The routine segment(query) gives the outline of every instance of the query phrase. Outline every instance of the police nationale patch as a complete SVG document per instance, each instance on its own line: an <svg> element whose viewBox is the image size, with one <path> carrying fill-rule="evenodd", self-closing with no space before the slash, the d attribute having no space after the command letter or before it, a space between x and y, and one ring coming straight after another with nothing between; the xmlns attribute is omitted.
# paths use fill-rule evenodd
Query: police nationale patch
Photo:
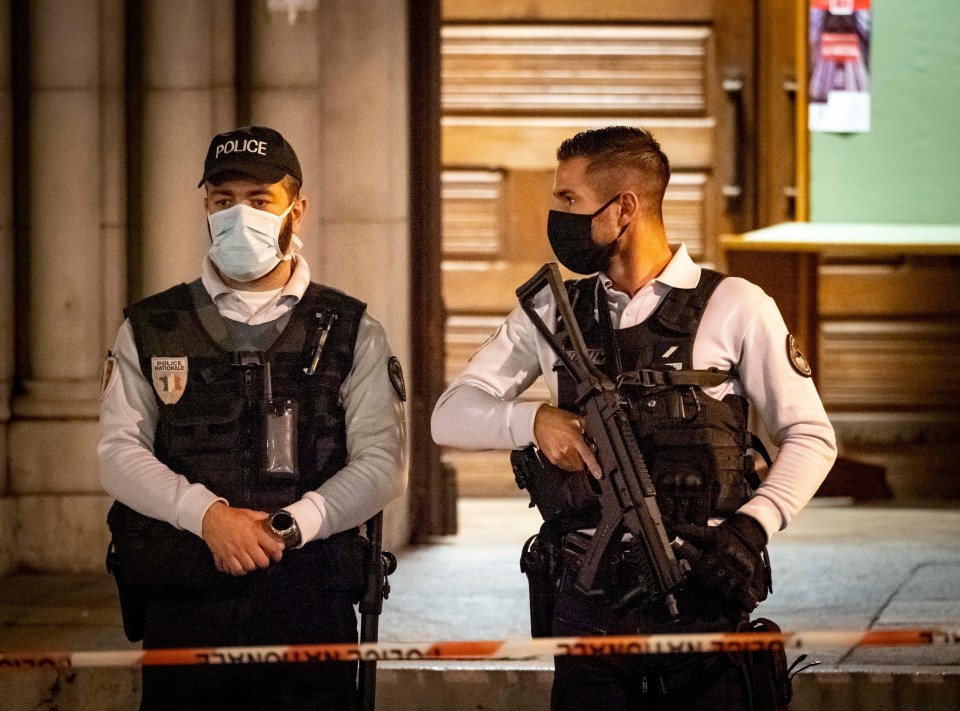
<svg viewBox="0 0 960 711"><path fill-rule="evenodd" d="M182 396L186 388L188 376L188 357L164 357L152 356L151 360L152 372L152 380L155 391L162 402L169 405L175 404Z"/></svg>
<svg viewBox="0 0 960 711"><path fill-rule="evenodd" d="M100 390L99 401L102 402L112 381L117 370L117 359L109 353L103 362L100 373Z"/></svg>
<svg viewBox="0 0 960 711"><path fill-rule="evenodd" d="M812 370L810 364L800 350L795 338L792 334L788 334L786 342L786 347L789 361L794 369L801 375L805 377L812 377Z"/></svg>
<svg viewBox="0 0 960 711"><path fill-rule="evenodd" d="M396 356L392 356L388 362L388 372L391 383L397 394L404 403L407 399L403 374L400 362Z"/></svg>

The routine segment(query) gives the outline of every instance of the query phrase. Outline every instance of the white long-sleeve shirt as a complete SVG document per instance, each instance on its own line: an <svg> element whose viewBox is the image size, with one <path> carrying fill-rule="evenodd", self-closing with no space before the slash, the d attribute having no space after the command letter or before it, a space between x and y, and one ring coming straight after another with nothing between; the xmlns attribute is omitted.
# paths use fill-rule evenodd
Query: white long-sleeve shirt
<svg viewBox="0 0 960 711"><path fill-rule="evenodd" d="M318 488L286 508L296 519L304 544L353 527L365 521L402 493L405 486L405 431L403 406L389 378L388 362L392 354L384 329L377 320L364 312L358 331L352 368L339 393L346 420L348 464ZM159 412L153 387L141 371L131 323L125 320L119 331L113 351L115 365L101 395L99 458L101 484L110 495L139 512L200 536L203 517L210 505L221 499L201 484L194 484L159 461L154 454L154 438ZM223 283L207 257L203 263L202 282L223 317L250 324L267 323L283 316L301 299L310 282L309 267L304 259L297 256L292 276L284 288L270 292L244 292L232 290Z"/></svg>
<svg viewBox="0 0 960 711"><path fill-rule="evenodd" d="M731 393L747 396L779 452L766 478L753 497L738 510L758 520L769 535L786 527L795 514L811 499L837 457L834 433L811 378L800 375L791 364L786 346L788 331L774 301L758 287L743 279L728 277L716 288L704 312L694 344L692 366L697 369L735 370L739 377L703 391L718 400ZM436 443L467 449L518 449L535 443L534 420L541 403L518 401L517 397L543 373L554 406L557 402L556 356L519 306L470 360L464 372L452 382L436 404L432 419L432 432ZM632 297L616 290L607 276L600 274L614 328L625 329L647 320L671 288L694 288L702 273L682 245L671 247L675 255L662 272ZM537 295L534 308L551 330L556 324L556 306L547 289Z"/></svg>

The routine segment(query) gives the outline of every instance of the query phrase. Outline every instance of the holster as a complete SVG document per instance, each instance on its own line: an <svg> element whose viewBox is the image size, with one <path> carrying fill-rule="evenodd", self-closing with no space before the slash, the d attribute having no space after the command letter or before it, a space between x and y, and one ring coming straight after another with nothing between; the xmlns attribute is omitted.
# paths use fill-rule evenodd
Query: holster
<svg viewBox="0 0 960 711"><path fill-rule="evenodd" d="M753 711L782 711L787 709L792 696L792 682L783 645L775 648L761 651L744 652L742 656L743 670L753 703ZM758 618L743 625L739 631L754 632L771 632L778 633L782 630L777 624L767 618Z"/></svg>
<svg viewBox="0 0 960 711"><path fill-rule="evenodd" d="M527 576L529 589L531 632L533 638L552 636L553 620L557 590L558 541L545 524L539 534L530 537L523 546L520 562L520 570Z"/></svg>
<svg viewBox="0 0 960 711"><path fill-rule="evenodd" d="M106 570L113 575L117 585L124 633L130 642L138 642L144 639L144 633L147 603L147 599L144 591L136 589L127 584L121 562L115 546L111 543L108 548L106 559Z"/></svg>
<svg viewBox="0 0 960 711"><path fill-rule="evenodd" d="M566 474L546 461L541 459L535 447L531 445L521 450L515 450L511 452L510 460L518 488L525 490L530 494L530 507L535 505L544 520L550 520L558 514L560 508L559 497Z"/></svg>

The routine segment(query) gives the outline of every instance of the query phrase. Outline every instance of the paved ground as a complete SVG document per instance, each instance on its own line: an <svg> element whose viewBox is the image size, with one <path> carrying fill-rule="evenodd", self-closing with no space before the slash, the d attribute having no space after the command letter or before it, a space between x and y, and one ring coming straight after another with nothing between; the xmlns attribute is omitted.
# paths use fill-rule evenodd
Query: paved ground
<svg viewBox="0 0 960 711"><path fill-rule="evenodd" d="M792 630L853 630L909 626L960 627L960 508L925 509L824 504L816 500L770 545L776 591L756 612ZM447 639L496 639L528 636L527 590L518 563L521 544L539 526L536 512L517 499L472 499L461 501L461 534L399 551L400 568L391 579L392 592L381 621L381 639L388 641ZM112 580L104 575L43 575L19 573L0 580L0 649L99 649L131 647L122 636ZM845 666L888 664L960 665L960 647L892 650L823 650L824 663Z"/></svg>
<svg viewBox="0 0 960 711"><path fill-rule="evenodd" d="M776 592L756 611L790 630L863 630L873 628L932 626L960 630L960 508L910 508L887 506L857 506L816 499L771 545ZM536 515L520 498L461 501L461 534L399 551L400 569L391 579L393 589L381 622L381 639L388 641L524 638L528 636L527 590L517 562L522 542L539 527ZM0 580L0 651L131 648L122 635L112 579L104 575L42 575L19 573ZM824 661L799 688L804 696L798 708L865 708L866 696L900 701L870 708L921 708L918 704L902 702L911 694L927 700L922 708L946 709L937 699L959 697L960 647L915 647L894 649L817 649L812 656ZM468 687L477 699L483 694L513 694L508 701L488 700L480 709L540 708L549 691L550 659L501 665L452 663L421 665L414 670L406 663L382 665L384 708L454 709L453 703L436 705L446 692L458 699ZM131 708L93 700L137 697L137 675L116 670L95 677L80 676L71 689L52 677L40 692L38 683L27 688L15 672L0 674L0 699L24 698L24 704L9 708ZM518 693L538 700L531 706L519 700ZM403 698L403 705L388 703L391 698Z"/></svg>
<svg viewBox="0 0 960 711"><path fill-rule="evenodd" d="M786 630L852 630L912 626L960 627L960 508L929 509L855 506L832 500L816 500L770 545L775 593L757 609L756 615L772 618ZM527 591L518 564L521 544L538 526L537 516L519 499L475 499L462 502L462 531L458 536L403 551L400 567L392 580L394 589L381 624L381 637L386 640L435 639L493 639L528 636ZM960 647L898 649L822 650L819 655L826 665L853 669L865 665L960 665Z"/></svg>

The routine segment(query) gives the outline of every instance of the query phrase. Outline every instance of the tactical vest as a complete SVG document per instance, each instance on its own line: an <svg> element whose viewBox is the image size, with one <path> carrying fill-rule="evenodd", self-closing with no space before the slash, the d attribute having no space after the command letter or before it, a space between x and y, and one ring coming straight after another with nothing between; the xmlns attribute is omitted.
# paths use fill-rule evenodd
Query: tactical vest
<svg viewBox="0 0 960 711"><path fill-rule="evenodd" d="M704 526L709 518L729 516L748 500L759 483L748 451L753 441L747 429L748 404L745 398L730 394L719 401L704 394L703 388L718 385L737 374L715 370L694 370L692 360L694 341L706 304L724 275L704 269L697 287L690 289L672 288L652 315L644 323L614 331L598 276L566 283L568 294L587 347L597 366L617 384L628 401L632 426L657 492L657 500L667 528L685 522ZM564 367L557 363L559 407L575 411L575 385ZM568 511L569 517L583 523L583 501L578 515Z"/></svg>
<svg viewBox="0 0 960 711"><path fill-rule="evenodd" d="M193 483L201 483L234 506L270 512L293 503L341 470L347 462L345 413L339 402L340 388L352 368L355 344L365 304L337 291L311 282L299 303L284 317L261 327L250 327L223 318L198 279L147 298L124 310L133 328L141 370L153 387L159 410L153 450L157 459ZM204 561L199 582L225 577L212 570L212 561L201 539L115 503L108 517L116 546L129 539L162 557L171 569L184 569L163 580L160 586L179 586L178 578L195 576L176 556ZM264 475L261 469L265 361L270 363L273 398L288 398L297 402L298 475ZM187 359L186 384L175 403L162 401L153 369L154 358ZM318 342L322 341L322 355L313 374L307 373ZM333 321L325 338L320 338L320 323Z"/></svg>
<svg viewBox="0 0 960 711"><path fill-rule="evenodd" d="M304 493L319 486L345 466L347 460L346 429L343 409L339 403L340 388L353 366L353 350L365 305L335 290L312 283L284 323L265 324L275 331L264 335L273 342L260 353L234 350L235 346L249 346L228 319L222 318L200 282L176 287L146 299L127 309L144 375L151 382L153 357L188 356L187 388L174 404L164 404L156 393L159 410L154 448L156 458L193 483L200 483L235 506L270 512L297 501ZM262 362L270 362L273 397L294 399L298 405L299 478L294 479L261 477L260 458L264 372ZM305 374L319 322L318 316L327 310L337 317L324 344L321 365L313 375Z"/></svg>

